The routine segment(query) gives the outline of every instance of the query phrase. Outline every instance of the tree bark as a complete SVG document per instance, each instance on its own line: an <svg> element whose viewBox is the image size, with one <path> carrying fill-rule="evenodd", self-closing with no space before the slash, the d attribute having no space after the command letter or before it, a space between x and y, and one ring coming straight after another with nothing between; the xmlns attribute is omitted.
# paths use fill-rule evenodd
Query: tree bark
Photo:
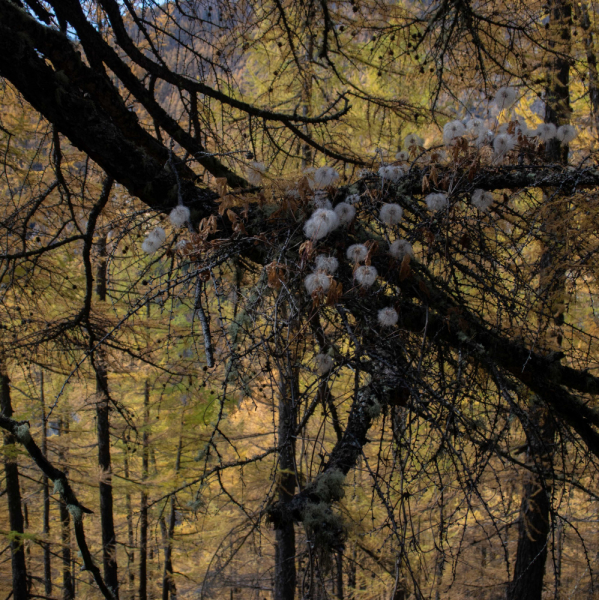
<svg viewBox="0 0 599 600"><path fill-rule="evenodd" d="M140 505L140 540L139 549L140 553L139 574L139 600L147 600L147 562L148 540L148 497L145 485L148 476L149 464L149 398L150 392L149 387L149 383L146 379L144 394L144 427L142 437L142 475L141 473L142 487Z"/></svg>
<svg viewBox="0 0 599 600"><path fill-rule="evenodd" d="M49 483L47 475L43 474L42 479L43 503L43 533L45 540L43 543L44 584L44 588L46 596L51 596L52 592L52 575L50 546L48 540L50 529L50 504ZM44 381L44 372L40 369L40 392L41 414L42 425L41 440L41 449L44 456L47 456L47 421L45 404Z"/></svg>
<svg viewBox="0 0 599 600"><path fill-rule="evenodd" d="M133 523L132 501L131 494L127 491L125 498L126 502L126 514L128 538L128 550L127 554L128 558L128 567L127 565L128 574L129 596L131 600L135 599L135 571L134 567L135 561L135 545ZM125 477L128 481L130 476L129 469L128 453L129 451L128 446L125 453L124 462Z"/></svg>
<svg viewBox="0 0 599 600"><path fill-rule="evenodd" d="M6 492L8 503L10 533L17 538L10 540L11 555L13 596L14 600L27 600L29 596L23 539L21 537L24 532L24 522L22 508L18 468L16 460L10 458L10 451L8 447L5 456L5 466ZM13 412L10 394L10 381L8 376L0 371L0 410L3 416L12 417ZM16 445L16 438L11 434L4 434L4 447Z"/></svg>
<svg viewBox="0 0 599 600"><path fill-rule="evenodd" d="M72 560L71 551L70 514L64 501L59 501L61 528L62 557L63 591L62 600L74 600L75 596L74 579L71 572L71 564ZM69 476L64 452L60 451L58 454L58 458L64 470L65 476ZM59 421L59 434L62 435L68 433L69 425L60 418Z"/></svg>
<svg viewBox="0 0 599 600"><path fill-rule="evenodd" d="M281 382L281 392L279 404L278 430L279 436L279 469L278 492L279 503L284 506L293 498L296 486L295 461L295 431L297 416L297 409L295 405L295 395L286 382ZM274 600L294 600L296 583L295 546L295 530L293 520L285 519L275 523L275 536L276 540L275 555L275 571Z"/></svg>

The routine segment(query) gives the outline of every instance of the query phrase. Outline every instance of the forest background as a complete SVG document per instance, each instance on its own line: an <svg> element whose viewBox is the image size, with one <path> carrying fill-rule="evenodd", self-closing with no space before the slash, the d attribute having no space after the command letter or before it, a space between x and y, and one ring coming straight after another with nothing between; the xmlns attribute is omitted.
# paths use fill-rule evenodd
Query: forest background
<svg viewBox="0 0 599 600"><path fill-rule="evenodd" d="M596 308L599 96L596 51L597 12L592 2L313 0L155 2L0 0L1 151L0 392L3 474L0 484L0 593L2 598L197 598L257 599L594 598L599 596L597 315Z"/></svg>

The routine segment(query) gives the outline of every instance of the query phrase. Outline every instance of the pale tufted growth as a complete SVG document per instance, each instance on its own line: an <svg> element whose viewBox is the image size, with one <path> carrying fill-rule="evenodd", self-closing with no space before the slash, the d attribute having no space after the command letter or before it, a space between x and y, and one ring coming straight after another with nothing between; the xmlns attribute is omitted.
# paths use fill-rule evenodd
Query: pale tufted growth
<svg viewBox="0 0 599 600"><path fill-rule="evenodd" d="M502 158L506 156L516 145L516 141L513 136L505 133L496 136L493 142L494 153L496 158Z"/></svg>
<svg viewBox="0 0 599 600"><path fill-rule="evenodd" d="M356 212L355 207L350 204L342 202L335 206L334 212L337 214L341 225L348 225L354 219Z"/></svg>
<svg viewBox="0 0 599 600"><path fill-rule="evenodd" d="M479 118L473 118L468 121L466 125L468 132L477 137L478 137L486 131L486 126L483 120Z"/></svg>
<svg viewBox="0 0 599 600"><path fill-rule="evenodd" d="M403 216L403 209L399 205L391 203L383 205L380 211L380 220L386 225L391 226L396 225L402 220Z"/></svg>
<svg viewBox="0 0 599 600"><path fill-rule="evenodd" d="M464 124L458 120L453 121L449 122L444 126L443 133L443 140L446 145L450 144L456 139L464 135L466 130Z"/></svg>
<svg viewBox="0 0 599 600"><path fill-rule="evenodd" d="M314 356L314 363L316 371L319 376L322 376L328 373L333 368L334 364L333 358L326 354L318 354Z"/></svg>
<svg viewBox="0 0 599 600"><path fill-rule="evenodd" d="M494 200L493 194L491 192L485 191L481 189L476 189L473 193L471 199L472 205L478 209L483 212L487 211L492 204Z"/></svg>
<svg viewBox="0 0 599 600"><path fill-rule="evenodd" d="M262 182L262 178L266 168L264 164L260 162L252 162L247 166L246 171L246 178L249 184L253 186L258 186Z"/></svg>
<svg viewBox="0 0 599 600"><path fill-rule="evenodd" d="M411 244L406 240L402 239L398 239L391 243L389 249L389 254L394 258L398 260L403 260L404 256L408 255L413 256L413 248Z"/></svg>
<svg viewBox="0 0 599 600"><path fill-rule="evenodd" d="M347 250L346 255L348 259L354 263L358 263L364 261L368 254L368 248L363 244L352 244Z"/></svg>
<svg viewBox="0 0 599 600"><path fill-rule="evenodd" d="M405 174L405 170L401 166L397 165L387 165L389 166L384 166L379 169L378 173L382 180L387 180L393 182L399 181Z"/></svg>
<svg viewBox="0 0 599 600"><path fill-rule="evenodd" d="M318 255L315 259L315 269L318 271L323 271L331 275L335 273L338 267L338 261L335 257L323 255Z"/></svg>
<svg viewBox="0 0 599 600"><path fill-rule="evenodd" d="M172 210L169 215L169 219L174 228L179 228L185 225L189 221L190 217L190 209L182 205L179 205Z"/></svg>
<svg viewBox="0 0 599 600"><path fill-rule="evenodd" d="M156 252L165 240L166 236L165 230L159 227L148 234L142 245L142 250L149 254Z"/></svg>
<svg viewBox="0 0 599 600"><path fill-rule="evenodd" d="M339 226L339 218L334 211L327 209L317 209L310 218L304 225L304 231L307 237L316 240L324 238L329 233Z"/></svg>
<svg viewBox="0 0 599 600"><path fill-rule="evenodd" d="M328 187L334 184L339 178L339 174L334 168L325 166L317 169L313 172L312 176L313 188L320 189Z"/></svg>
<svg viewBox="0 0 599 600"><path fill-rule="evenodd" d="M424 143L423 138L413 133L406 135L404 142L404 146L407 150L413 147L422 147Z"/></svg>
<svg viewBox="0 0 599 600"><path fill-rule="evenodd" d="M546 142L556 137L557 130L555 125L551 123L542 123L537 127L536 131L536 135L541 141Z"/></svg>
<svg viewBox="0 0 599 600"><path fill-rule="evenodd" d="M360 200L360 195L358 194L352 194L348 196L347 196L345 200L347 204L353 205L357 204Z"/></svg>
<svg viewBox="0 0 599 600"><path fill-rule="evenodd" d="M515 89L511 87L506 86L499 89L494 99L495 103L500 110L509 109L515 102L517 97L517 93Z"/></svg>
<svg viewBox="0 0 599 600"><path fill-rule="evenodd" d="M402 161L406 161L409 159L409 155L407 151L403 150L405 151L401 151L397 152L395 156L396 160Z"/></svg>
<svg viewBox="0 0 599 600"><path fill-rule="evenodd" d="M317 292L322 293L327 293L330 287L331 281L327 274L320 272L309 274L305 279L304 282L307 291L310 296Z"/></svg>
<svg viewBox="0 0 599 600"><path fill-rule="evenodd" d="M574 140L577 136L577 132L574 126L570 125L562 125L557 129L556 136L559 141L565 144L567 144Z"/></svg>
<svg viewBox="0 0 599 600"><path fill-rule="evenodd" d="M372 266L362 266L355 270L355 278L359 285L365 288L372 286L376 280L378 274L376 268Z"/></svg>
<svg viewBox="0 0 599 600"><path fill-rule="evenodd" d="M437 211L442 209L448 206L448 199L446 194L442 193L432 193L425 196L425 201L427 208L431 211Z"/></svg>
<svg viewBox="0 0 599 600"><path fill-rule="evenodd" d="M385 327L390 327L396 325L398 321L398 314L396 310L390 307L386 307L378 311L378 320L379 324Z"/></svg>
<svg viewBox="0 0 599 600"><path fill-rule="evenodd" d="M316 208L322 208L332 210L332 204L327 196L327 191L316 191L314 198L313 203Z"/></svg>

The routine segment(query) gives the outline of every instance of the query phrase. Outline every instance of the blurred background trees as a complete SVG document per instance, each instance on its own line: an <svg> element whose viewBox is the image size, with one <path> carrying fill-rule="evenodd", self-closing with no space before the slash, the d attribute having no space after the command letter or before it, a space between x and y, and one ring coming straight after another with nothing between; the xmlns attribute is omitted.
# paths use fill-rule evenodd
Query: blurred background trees
<svg viewBox="0 0 599 600"><path fill-rule="evenodd" d="M373 1L100 2L0 0L2 192L0 314L4 482L0 485L1 593L19 598L340 598L592 598L598 593L597 468L599 434L595 284L597 268L597 87L595 6L582 2L395 2Z"/></svg>

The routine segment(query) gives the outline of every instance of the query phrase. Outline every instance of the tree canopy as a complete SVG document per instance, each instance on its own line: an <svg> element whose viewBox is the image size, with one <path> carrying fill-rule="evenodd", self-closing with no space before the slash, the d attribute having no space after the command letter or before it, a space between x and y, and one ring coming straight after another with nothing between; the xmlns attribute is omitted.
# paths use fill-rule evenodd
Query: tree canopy
<svg viewBox="0 0 599 600"><path fill-rule="evenodd" d="M594 597L598 588L597 475L599 456L599 354L595 286L599 266L597 133L599 108L594 5L560 0L541 2L263 0L92 1L0 0L1 149L0 426L4 429L1 528L5 545L0 592L20 600L35 598L299 598L373 599Z"/></svg>

